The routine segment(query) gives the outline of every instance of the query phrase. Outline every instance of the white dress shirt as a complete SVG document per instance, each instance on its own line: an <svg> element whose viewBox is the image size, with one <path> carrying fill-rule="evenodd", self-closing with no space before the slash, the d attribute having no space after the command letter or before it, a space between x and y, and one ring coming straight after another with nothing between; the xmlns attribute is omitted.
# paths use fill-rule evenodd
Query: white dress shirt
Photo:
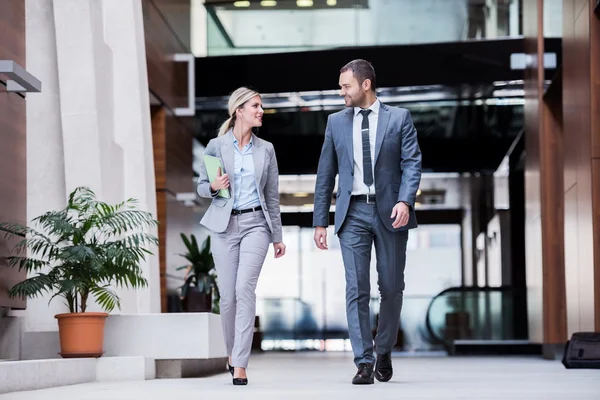
<svg viewBox="0 0 600 400"><path fill-rule="evenodd" d="M373 170L373 184L369 187L364 184L363 173L362 133L361 132L363 116L360 113L361 107L354 107L353 132L354 177L352 195L369 194L375 194L375 175L374 171L375 163L375 147L378 119L380 108L380 101L377 99L369 108L371 111L368 116L369 124L369 138L371 154L371 162Z"/></svg>

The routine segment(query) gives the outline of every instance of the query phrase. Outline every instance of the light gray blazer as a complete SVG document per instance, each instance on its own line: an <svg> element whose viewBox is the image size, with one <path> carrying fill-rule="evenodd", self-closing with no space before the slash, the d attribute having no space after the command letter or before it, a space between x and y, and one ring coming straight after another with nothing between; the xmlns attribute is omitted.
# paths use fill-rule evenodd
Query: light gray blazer
<svg viewBox="0 0 600 400"><path fill-rule="evenodd" d="M416 131L409 110L387 106L381 103L376 135L374 166L374 176L377 207L381 220L390 231L402 231L418 227L414 208L417 191L420 185L422 159ZM314 202L313 226L321 226L325 227L329 225L329 210L336 176L339 172L338 190L336 194L335 233L342 227L349 207L354 177L353 124L354 115L353 108L349 108L329 115L317 173ZM406 226L393 229L391 216L392 208L400 201L410 204L410 217Z"/></svg>
<svg viewBox="0 0 600 400"><path fill-rule="evenodd" d="M230 173L230 191L231 197L227 199L219 196L211 196L210 183L204 162L201 163L197 190L200 196L206 198L212 198L211 204L200 223L215 233L222 233L227 229L234 203L234 152L233 133L231 128L226 134L210 140L205 150L205 154L220 158L224 168L223 173ZM261 139L253 134L253 157L256 182L258 186L258 194L266 220L270 229L272 243L282 242L282 226L280 212L278 181L279 177L277 161L273 145L269 142Z"/></svg>

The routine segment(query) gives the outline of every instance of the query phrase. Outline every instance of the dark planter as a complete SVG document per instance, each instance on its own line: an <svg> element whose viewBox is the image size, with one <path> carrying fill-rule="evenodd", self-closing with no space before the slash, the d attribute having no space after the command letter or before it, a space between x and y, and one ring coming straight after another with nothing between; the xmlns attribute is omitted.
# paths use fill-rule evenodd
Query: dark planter
<svg viewBox="0 0 600 400"><path fill-rule="evenodd" d="M189 312L212 312L212 291L207 294L203 292L198 291L197 287L189 287L186 297L183 302L183 307L184 311Z"/></svg>

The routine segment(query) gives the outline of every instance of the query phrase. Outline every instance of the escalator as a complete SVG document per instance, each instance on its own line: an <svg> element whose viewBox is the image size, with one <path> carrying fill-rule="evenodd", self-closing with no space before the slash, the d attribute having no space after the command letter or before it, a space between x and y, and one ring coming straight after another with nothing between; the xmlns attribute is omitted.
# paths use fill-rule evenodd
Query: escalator
<svg viewBox="0 0 600 400"><path fill-rule="evenodd" d="M444 290L433 298L428 307L425 324L428 335L433 344L442 345L448 353L453 355L464 354L539 354L541 350L540 346L529 343L526 337L519 337L518 332L522 331L515 324L515 307L520 306L514 303L514 291L512 287L455 287Z"/></svg>

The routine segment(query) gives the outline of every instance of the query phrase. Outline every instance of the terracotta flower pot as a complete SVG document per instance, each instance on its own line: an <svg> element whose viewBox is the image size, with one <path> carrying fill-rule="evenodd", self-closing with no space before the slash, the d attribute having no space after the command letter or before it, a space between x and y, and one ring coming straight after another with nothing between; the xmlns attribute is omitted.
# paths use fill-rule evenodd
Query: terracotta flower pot
<svg viewBox="0 0 600 400"><path fill-rule="evenodd" d="M99 312L86 312L84 313L69 313L54 315L58 320L61 351L60 355L64 358L83 358L81 357L93 358L100 357L103 353L104 329L107 313Z"/></svg>

